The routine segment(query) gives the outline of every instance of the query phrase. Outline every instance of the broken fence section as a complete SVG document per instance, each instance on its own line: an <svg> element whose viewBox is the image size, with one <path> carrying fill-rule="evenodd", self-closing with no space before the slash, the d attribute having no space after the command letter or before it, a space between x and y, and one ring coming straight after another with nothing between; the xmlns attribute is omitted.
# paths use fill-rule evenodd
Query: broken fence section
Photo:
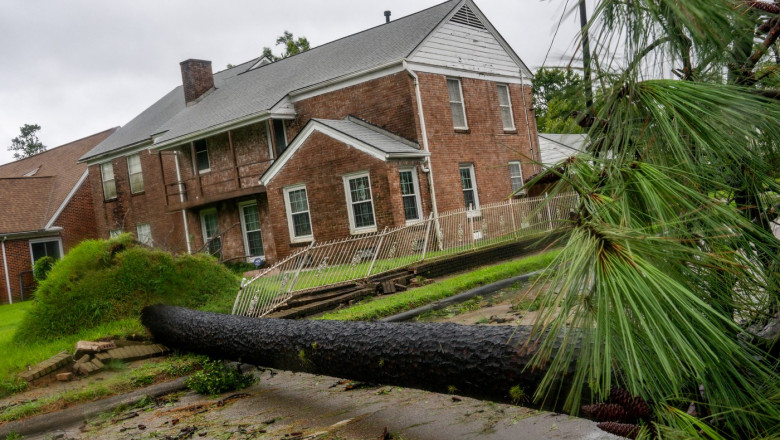
<svg viewBox="0 0 780 440"><path fill-rule="evenodd" d="M474 249L511 241L554 230L565 222L577 199L575 194L564 194L552 197L545 196L510 200L481 206L477 209L461 209L443 213L436 217L431 214L426 220L395 228L323 243L312 242L308 247L280 261L249 280L243 280L234 304L233 314L260 317L272 312L294 296L322 288L349 284L430 259L467 252Z"/></svg>

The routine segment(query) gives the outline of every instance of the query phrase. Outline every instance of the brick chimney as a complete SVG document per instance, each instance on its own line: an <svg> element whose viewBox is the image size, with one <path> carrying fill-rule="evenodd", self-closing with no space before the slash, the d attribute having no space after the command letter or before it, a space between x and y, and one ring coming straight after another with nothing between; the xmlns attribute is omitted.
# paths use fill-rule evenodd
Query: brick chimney
<svg viewBox="0 0 780 440"><path fill-rule="evenodd" d="M211 61L193 59L189 59L180 63L181 68L182 80L186 104L189 105L195 101L206 92L214 87L214 82Z"/></svg>

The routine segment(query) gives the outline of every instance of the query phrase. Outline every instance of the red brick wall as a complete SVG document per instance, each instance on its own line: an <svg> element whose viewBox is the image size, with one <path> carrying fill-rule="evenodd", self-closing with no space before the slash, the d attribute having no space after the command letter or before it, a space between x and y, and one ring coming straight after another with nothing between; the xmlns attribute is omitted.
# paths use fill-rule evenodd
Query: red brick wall
<svg viewBox="0 0 780 440"><path fill-rule="evenodd" d="M342 119L349 115L353 115L406 138L416 140L418 136L417 119L413 100L414 92L413 82L406 72L401 72L296 102L295 107L298 117L288 131L288 140L292 140L293 136L312 118Z"/></svg>
<svg viewBox="0 0 780 440"><path fill-rule="evenodd" d="M510 92L516 129L512 132L504 132L495 82L466 78L461 79L469 130L454 130L445 75L418 73L427 130L439 212L465 207L459 173L459 164L473 163L479 198L481 204L505 200L511 192L508 161L520 160L524 163L523 169L524 178L532 175L534 170L527 159L531 156L520 85L510 85ZM526 87L526 105L530 106L530 88ZM531 131L534 144L536 140L535 126L531 124ZM538 148L534 145L534 155L538 158Z"/></svg>
<svg viewBox="0 0 780 440"><path fill-rule="evenodd" d="M272 208L263 223L264 238L273 239L276 253L281 259L302 245L291 243L285 206L283 188L302 183L306 186L314 238L319 243L349 236L350 232L346 198L343 180L345 174L367 171L370 176L372 196L377 230L405 224L398 172L398 166L415 162L395 163L382 161L315 131L267 186L268 205ZM429 208L425 202L423 210L426 215ZM418 175L422 185L424 176ZM421 191L428 192L426 186ZM272 231L267 236L265 231Z"/></svg>
<svg viewBox="0 0 780 440"><path fill-rule="evenodd" d="M93 199L90 185L88 181L84 181L53 224L63 228L60 234L62 238L63 249L65 253L85 239L90 239L98 237L97 227L94 214Z"/></svg>
<svg viewBox="0 0 780 440"><path fill-rule="evenodd" d="M180 211L166 212L165 188L158 154L150 154L145 150L141 150L140 156L144 182L144 192L131 194L126 157L119 157L112 160L117 192L117 199L104 201L100 165L90 165L89 170L89 181L92 192L97 235L102 238L108 238L110 230L119 229L136 235L137 224L149 223L155 246L175 252L186 251L186 244ZM174 156L163 154L162 159L166 180L175 181Z"/></svg>
<svg viewBox="0 0 780 440"><path fill-rule="evenodd" d="M6 304L9 302L8 293L4 268L7 264L8 273L11 289L11 295L13 302L21 301L21 290L19 280L19 273L32 270L32 264L29 243L27 239L21 239L19 240L6 240L4 244L6 255L6 261L3 265L2 254L0 250L0 304ZM25 291L25 299L29 299L31 292Z"/></svg>

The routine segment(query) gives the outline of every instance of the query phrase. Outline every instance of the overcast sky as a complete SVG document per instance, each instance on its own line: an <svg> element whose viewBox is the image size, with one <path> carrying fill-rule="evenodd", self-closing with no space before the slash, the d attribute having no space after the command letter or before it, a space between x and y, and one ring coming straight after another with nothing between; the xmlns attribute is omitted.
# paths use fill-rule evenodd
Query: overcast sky
<svg viewBox="0 0 780 440"><path fill-rule="evenodd" d="M93 0L3 0L0 28L0 164L12 161L12 154L6 150L23 124L40 124L40 140L50 148L126 123L181 82L179 62L191 58L211 60L215 72L258 56L266 45L278 54L282 48L273 46L277 37L287 29L297 36L306 36L314 47L383 23L383 11L389 9L394 20L439 3L444 0L307 0L285 1L251 0L145 0L119 1ZM564 9L565 0L475 0L477 5L530 68L535 71L542 63ZM569 14L564 19L546 65L568 64L578 26L578 16ZM569 0L569 10L577 2Z"/></svg>

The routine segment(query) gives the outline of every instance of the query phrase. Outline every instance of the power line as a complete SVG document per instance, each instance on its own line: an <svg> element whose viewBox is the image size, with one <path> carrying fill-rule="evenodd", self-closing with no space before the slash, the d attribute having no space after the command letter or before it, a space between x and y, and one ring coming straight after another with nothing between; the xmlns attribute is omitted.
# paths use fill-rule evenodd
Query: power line
<svg viewBox="0 0 780 440"><path fill-rule="evenodd" d="M567 0L563 9L562 14L558 23L551 42L543 61L541 68L544 68L547 59L553 45L558 32L567 10L568 6L569 0Z"/></svg>

